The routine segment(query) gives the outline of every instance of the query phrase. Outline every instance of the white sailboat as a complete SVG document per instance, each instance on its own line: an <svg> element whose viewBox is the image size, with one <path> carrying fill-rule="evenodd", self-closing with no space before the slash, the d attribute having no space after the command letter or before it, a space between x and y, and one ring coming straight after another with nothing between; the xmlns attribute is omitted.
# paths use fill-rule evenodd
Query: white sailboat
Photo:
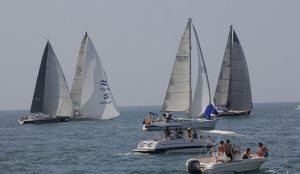
<svg viewBox="0 0 300 174"><path fill-rule="evenodd" d="M34 93L31 106L30 113L25 115L18 119L20 124L35 123L39 123L62 122L69 121L71 116L73 115L73 106L69 91L69 89L62 70L57 58L53 50L49 41L48 41L45 48L41 62Z"/></svg>
<svg viewBox="0 0 300 174"><path fill-rule="evenodd" d="M196 30L192 24L192 20L190 18L184 32L177 52L175 61L171 75L166 95L162 109L163 112L185 112L187 113L186 117L169 120L159 119L145 118L143 130L151 130L164 129L167 127L174 129L180 127L185 129L189 127L193 129L207 128L211 129L215 128L217 120L209 118L199 118L205 111L207 106L209 105L212 107L211 101L210 90L207 73L199 41ZM196 40L198 59L198 74L196 88L193 99L192 98L192 88L191 53L191 41L192 27L193 29ZM207 117L211 117L208 114Z"/></svg>
<svg viewBox="0 0 300 174"><path fill-rule="evenodd" d="M100 58L92 42L87 33L86 33L83 39L80 47L76 70L71 91L71 96L73 101L74 109L74 119L108 119L116 117L120 115L117 109L108 81L107 76L103 67L101 63Z"/></svg>
<svg viewBox="0 0 300 174"><path fill-rule="evenodd" d="M219 116L236 115L249 115L253 107L252 104L252 98L251 91L250 78L246 60L243 50L235 31L233 30L231 25L223 60L216 89L214 97L214 102L219 112Z"/></svg>

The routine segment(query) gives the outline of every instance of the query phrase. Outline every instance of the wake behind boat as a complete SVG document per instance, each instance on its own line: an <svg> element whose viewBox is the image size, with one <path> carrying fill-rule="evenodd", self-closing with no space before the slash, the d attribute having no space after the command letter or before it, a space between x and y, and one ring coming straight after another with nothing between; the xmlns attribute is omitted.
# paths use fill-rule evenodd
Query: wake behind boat
<svg viewBox="0 0 300 174"><path fill-rule="evenodd" d="M216 106L220 116L228 116L249 115L253 107L252 102L252 96L251 91L250 78L246 60L242 47L238 38L235 31L231 26L224 55L222 64L215 93L214 98L215 107Z"/></svg>
<svg viewBox="0 0 300 174"><path fill-rule="evenodd" d="M166 121L163 119L156 119L152 121L145 121L149 118L145 117L144 121L143 130L153 130L166 129L166 127L173 129L177 127L185 128L201 129L203 128L214 129L217 121L217 119L211 117L211 113L215 110L211 103L211 99L209 83L206 68L203 57L197 33L191 19L189 19L181 40L176 56L175 62L173 68L171 75L162 110L166 115L166 117L170 116L170 112L185 112L184 116L179 118L170 119ZM198 72L196 88L194 95L192 100L192 88L191 53L191 41L192 27L194 32L197 50L198 58ZM202 116L205 115L205 118Z"/></svg>
<svg viewBox="0 0 300 174"><path fill-rule="evenodd" d="M71 116L73 116L73 107L71 98L69 93L69 89L62 70L58 60L55 54L49 41L48 41L45 48L41 62L37 79L31 107L29 114L25 115L18 119L19 124L38 123L45 123L64 122L69 121Z"/></svg>

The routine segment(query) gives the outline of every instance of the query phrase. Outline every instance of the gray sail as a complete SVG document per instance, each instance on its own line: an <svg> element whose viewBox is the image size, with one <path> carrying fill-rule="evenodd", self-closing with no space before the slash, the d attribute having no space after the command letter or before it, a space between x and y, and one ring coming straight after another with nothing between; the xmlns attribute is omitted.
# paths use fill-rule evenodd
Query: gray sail
<svg viewBox="0 0 300 174"><path fill-rule="evenodd" d="M247 64L241 45L235 32L231 26L222 64L218 82L214 98L215 105L220 108L223 107L231 110L242 111L248 111L252 109L252 100L250 80Z"/></svg>
<svg viewBox="0 0 300 174"><path fill-rule="evenodd" d="M228 98L229 87L230 69L230 64L232 44L232 26L231 26L226 46L222 64L221 66L221 70L220 71L217 85L214 97L214 102L215 106L220 107L226 107Z"/></svg>
<svg viewBox="0 0 300 174"><path fill-rule="evenodd" d="M49 45L47 41L46 47L45 47L41 62L37 79L35 89L31 107L30 112L32 113L36 113L43 112L44 99L45 87L46 68L48 55L48 48L50 44Z"/></svg>
<svg viewBox="0 0 300 174"><path fill-rule="evenodd" d="M251 90L250 79L247 64L244 53L243 52L242 47L236 34L234 30L233 32L233 39L232 50L230 76L229 95L227 103L227 107L233 110L244 111L251 110L252 108L252 99Z"/></svg>
<svg viewBox="0 0 300 174"><path fill-rule="evenodd" d="M48 41L43 55L38 76L37 80L31 108L30 113L43 113L48 115L57 116L72 116L73 114L72 108L73 108L72 102L67 83L60 65L56 56L49 42Z"/></svg>

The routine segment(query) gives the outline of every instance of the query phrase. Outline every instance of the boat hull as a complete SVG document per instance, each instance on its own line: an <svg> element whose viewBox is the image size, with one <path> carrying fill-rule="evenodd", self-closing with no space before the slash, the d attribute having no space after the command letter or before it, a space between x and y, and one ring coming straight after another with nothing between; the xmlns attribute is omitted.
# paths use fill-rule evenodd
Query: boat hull
<svg viewBox="0 0 300 174"><path fill-rule="evenodd" d="M146 153L154 154L155 153L191 153L195 152L199 153L202 150L206 152L206 150L208 150L214 145L213 142L203 139L187 139L183 138L183 139L168 140L164 139L160 140L149 140L143 141L139 143L137 148L132 150L135 152Z"/></svg>
<svg viewBox="0 0 300 174"><path fill-rule="evenodd" d="M251 111L232 111L228 110L230 111L225 111L219 112L219 116L218 114L219 117L232 116L237 116L250 115L251 113Z"/></svg>
<svg viewBox="0 0 300 174"><path fill-rule="evenodd" d="M256 158L252 158L229 162L222 162L214 163L216 162L210 163L201 163L201 160L197 159L191 159L186 162L187 167L189 172L194 173L198 171L199 172L201 171L202 173L207 174L212 174L229 173L233 173L246 172L256 170L262 167L263 163L269 160L270 159L262 157L258 157Z"/></svg>
<svg viewBox="0 0 300 174"><path fill-rule="evenodd" d="M51 123L65 122L69 122L70 121L70 117L64 116L60 116L58 117L50 117L38 119L28 120L22 120L20 119L18 120L19 124L36 124Z"/></svg>
<svg viewBox="0 0 300 174"><path fill-rule="evenodd" d="M163 130L167 128L167 127L171 130L173 130L177 128L188 129L186 128L197 129L214 129L216 125L217 121L217 119L212 120L200 119L191 119L181 118L183 119L178 118L173 121L167 122L162 121L160 122L155 122L150 125L143 125L143 130Z"/></svg>

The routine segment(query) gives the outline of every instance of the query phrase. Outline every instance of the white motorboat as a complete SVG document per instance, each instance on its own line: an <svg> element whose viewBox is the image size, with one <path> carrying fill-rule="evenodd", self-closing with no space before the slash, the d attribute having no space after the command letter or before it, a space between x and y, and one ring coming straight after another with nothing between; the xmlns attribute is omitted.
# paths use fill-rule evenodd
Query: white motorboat
<svg viewBox="0 0 300 174"><path fill-rule="evenodd" d="M191 19L189 19L178 48L175 60L165 98L162 108L162 112L169 114L169 112L180 112L181 117L173 120L156 119L150 122L146 116L144 123L143 130L160 130L168 127L172 129L177 127L199 129L214 129L216 124L217 120L210 117L213 110L216 111L213 106L211 100L210 88L208 78L207 72L202 52L196 30ZM192 55L191 57L192 49L192 33L194 33L195 46L197 53L194 54L198 56L197 81L194 96L192 90L192 73Z"/></svg>
<svg viewBox="0 0 300 174"><path fill-rule="evenodd" d="M142 141L139 143L136 149L133 149L134 152L147 153L173 153L171 152L182 153L201 152L201 150L207 152L214 144L209 138L200 136L196 138L189 138L182 136L175 136L175 135L168 138L162 138L150 140Z"/></svg>
<svg viewBox="0 0 300 174"><path fill-rule="evenodd" d="M193 158L186 161L185 165L189 173L201 173L208 174L231 173L235 173L251 171L259 169L263 164L264 163L270 159L266 157L260 157L255 154L250 154L250 158L246 159L243 159L243 156L238 149L237 151L236 149L236 153L234 153L232 159L231 159L224 154L218 155L218 153L214 151L214 146L212 149L211 147L212 156L208 157ZM233 136L239 135L233 132L226 131L212 130L213 131L208 131L206 132L216 133L224 135L235 135ZM220 137L217 139L220 139L221 135Z"/></svg>
<svg viewBox="0 0 300 174"><path fill-rule="evenodd" d="M199 173L210 174L229 173L233 173L246 172L256 170L260 168L263 164L264 163L269 160L268 158L264 157L258 157L257 155L251 154L251 158L247 159L242 159L242 156L239 157L229 162L227 161L222 161L219 157L215 157L197 158L190 159L185 163L188 168L189 173Z"/></svg>

